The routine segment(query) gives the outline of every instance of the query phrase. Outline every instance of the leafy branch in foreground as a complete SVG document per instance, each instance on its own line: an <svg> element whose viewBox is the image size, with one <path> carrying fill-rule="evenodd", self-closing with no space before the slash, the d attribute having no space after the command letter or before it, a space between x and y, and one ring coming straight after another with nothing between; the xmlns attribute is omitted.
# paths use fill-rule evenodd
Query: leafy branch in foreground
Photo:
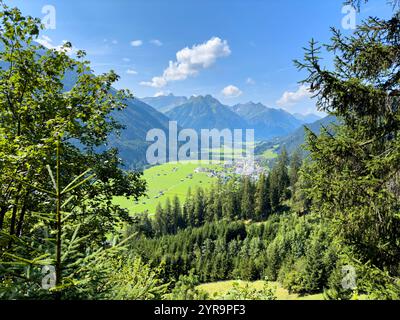
<svg viewBox="0 0 400 320"><path fill-rule="evenodd" d="M71 43L67 43L60 49L47 49L36 42L42 29L39 19L23 16L18 8L10 8L1 2L0 25L0 218L0 296L7 298L88 298L101 297L103 287L100 283L110 269L104 268L104 273L94 268L92 264L100 264L124 248L112 244L112 238L118 237L121 224L133 221L128 212L113 203L113 196L127 196L136 199L144 193L146 186L139 172L124 172L116 150L104 148L108 135L121 127L113 118L114 113L124 109L126 101L133 96L127 90L114 90L112 86L119 78L113 71L97 76L92 71L83 51L73 52ZM42 275L42 266L55 266L55 283L54 290L57 294L42 289L42 281L48 274Z"/></svg>

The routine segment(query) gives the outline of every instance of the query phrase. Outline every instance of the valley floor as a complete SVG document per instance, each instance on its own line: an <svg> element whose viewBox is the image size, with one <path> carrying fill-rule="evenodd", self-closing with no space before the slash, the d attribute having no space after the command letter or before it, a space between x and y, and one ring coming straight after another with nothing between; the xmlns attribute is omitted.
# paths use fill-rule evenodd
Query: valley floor
<svg viewBox="0 0 400 320"><path fill-rule="evenodd" d="M259 281L251 282L231 280L232 281L225 281L209 283L203 284L196 287L208 293L211 299L216 298L225 294L232 288L234 283L238 283L242 286L249 284L251 288L259 290L263 289L264 281ZM322 292L321 294L319 294L301 296L297 294L290 294L286 289L282 288L278 282L269 282L271 287L272 288L276 289L276 294L277 300L324 300Z"/></svg>

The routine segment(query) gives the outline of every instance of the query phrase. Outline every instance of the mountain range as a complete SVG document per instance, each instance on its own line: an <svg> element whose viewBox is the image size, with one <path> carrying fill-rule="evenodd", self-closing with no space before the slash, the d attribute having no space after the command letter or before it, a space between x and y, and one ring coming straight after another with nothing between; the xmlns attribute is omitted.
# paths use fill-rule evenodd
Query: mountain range
<svg viewBox="0 0 400 320"><path fill-rule="evenodd" d="M303 114L295 113L292 115L297 119L303 122L304 123L312 123L321 119L321 117L317 116L318 115L312 113L304 115Z"/></svg>
<svg viewBox="0 0 400 320"><path fill-rule="evenodd" d="M266 150L275 148L275 146L279 146L277 150L278 154L284 147L290 155L305 143L306 137L305 126L314 133L318 135L320 132L322 127L328 128L329 131L331 125L339 123L338 119L334 116L330 115L311 123L303 125L299 128L290 134L286 136L274 138L260 143L256 146L255 153L257 154L261 154Z"/></svg>
<svg viewBox="0 0 400 320"><path fill-rule="evenodd" d="M150 143L146 141L146 136L148 131L155 128L160 129L167 133L169 121L168 117L156 110L152 107L138 99L131 99L126 102L127 104L126 108L122 111L115 111L112 113L112 117L125 127L124 128L119 135L113 134L108 139L108 145L112 147L118 148L120 157L121 157L128 168L140 168L146 164L146 150Z"/></svg>
<svg viewBox="0 0 400 320"><path fill-rule="evenodd" d="M210 95L186 97L170 94L156 97L147 97L140 99L131 99L127 101L127 107L122 111L115 111L112 115L125 129L121 131L120 135L112 134L108 140L108 145L119 149L120 156L128 167L132 168L141 167L146 164L146 151L149 144L146 140L146 133L152 129L162 129L168 136L168 121L173 120L177 121L180 128L192 128L196 130L205 129L255 129L255 140L265 140L273 138L287 136L303 126L306 123L312 122L319 117L315 115L307 115L291 114L281 109L267 107L260 103L251 102L232 106L226 106ZM75 71L68 71L63 80L65 91L69 91L74 85L77 77ZM0 67L5 69L9 66L0 60Z"/></svg>
<svg viewBox="0 0 400 320"><path fill-rule="evenodd" d="M135 99L128 101L128 106L124 111L115 113L114 118L127 128L118 137L114 135L109 139L109 145L119 149L121 157L129 167L136 167L145 164L146 149L149 144L145 141L147 132L154 128L163 130L168 134L168 121L177 121L179 127L195 129L198 133L202 129L255 129L255 140L261 141L281 138L289 136L297 130L303 130L302 125L321 119L315 115L293 115L282 109L269 108L260 103L251 102L232 106L223 105L220 101L210 95L202 96L193 96L189 98L171 95L148 98Z"/></svg>
<svg viewBox="0 0 400 320"><path fill-rule="evenodd" d="M142 100L161 112L165 113L171 120L177 121L180 126L184 128L192 128L198 130L205 128L227 129L254 129L256 138L258 140L268 139L287 135L306 123L310 123L320 119L317 115L311 114L307 115L291 114L282 109L270 108L260 103L249 102L244 104L239 104L232 106L226 106L210 95L202 96L178 97L171 94L166 96L160 96L152 98L143 98Z"/></svg>
<svg viewBox="0 0 400 320"><path fill-rule="evenodd" d="M184 128L191 128L199 131L202 129L212 129L214 128L219 130L226 129L243 129L248 127L247 121L228 107L223 105L216 99L209 95L206 96L202 96L192 97L185 103L170 110L165 114L172 120L177 121L180 126Z"/></svg>
<svg viewBox="0 0 400 320"><path fill-rule="evenodd" d="M304 121L298 119L291 114L281 109L269 108L260 103L249 102L245 104L239 104L232 107L232 110L246 120L248 127L255 130L255 135L257 140L269 139L275 137L284 136L292 132L303 124L304 124Z"/></svg>
<svg viewBox="0 0 400 320"><path fill-rule="evenodd" d="M170 95L164 95L153 97L145 97L141 99L142 101L151 106L157 110L163 113L170 111L170 110L187 102L189 98L182 96L175 96L172 94L168 94Z"/></svg>

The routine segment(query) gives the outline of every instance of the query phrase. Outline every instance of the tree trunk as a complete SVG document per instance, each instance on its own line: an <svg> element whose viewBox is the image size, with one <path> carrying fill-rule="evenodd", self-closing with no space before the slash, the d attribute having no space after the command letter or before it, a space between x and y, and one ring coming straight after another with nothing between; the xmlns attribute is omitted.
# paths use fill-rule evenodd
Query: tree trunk
<svg viewBox="0 0 400 320"><path fill-rule="evenodd" d="M20 213L17 226L16 234L19 238L22 234L22 231L23 223L26 211L26 203L24 203L24 204L20 212Z"/></svg>
<svg viewBox="0 0 400 320"><path fill-rule="evenodd" d="M8 207L6 205L2 207L1 206L0 213L0 232L3 229L4 219Z"/></svg>
<svg viewBox="0 0 400 320"><path fill-rule="evenodd" d="M17 200L13 207L12 212L12 213L10 224L10 229L9 234L10 236L14 235L15 231L16 217L18 209L18 200ZM8 248L11 248L12 246L12 239L11 237L8 246Z"/></svg>
<svg viewBox="0 0 400 320"><path fill-rule="evenodd" d="M56 251L56 264L55 268L56 274L56 287L62 285L62 264L61 260L62 240L62 224L61 201L61 196L60 175L60 148L61 150L60 142L60 138L58 138L57 145L57 157L56 162L57 160L56 169L56 220L57 228ZM61 291L56 291L56 300L61 300L62 296Z"/></svg>

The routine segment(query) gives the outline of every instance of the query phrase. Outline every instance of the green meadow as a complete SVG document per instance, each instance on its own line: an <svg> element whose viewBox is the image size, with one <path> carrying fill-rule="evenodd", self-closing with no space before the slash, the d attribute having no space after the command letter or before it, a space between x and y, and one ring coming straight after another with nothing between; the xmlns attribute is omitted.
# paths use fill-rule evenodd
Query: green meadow
<svg viewBox="0 0 400 320"><path fill-rule="evenodd" d="M265 159L275 159L279 156L278 155L275 151L275 149L269 149L265 151L262 155Z"/></svg>
<svg viewBox="0 0 400 320"><path fill-rule="evenodd" d="M182 203L185 200L189 187L194 191L197 186L206 189L218 178L209 176L210 172L194 172L199 168L211 169L220 172L224 169L220 164L199 161L194 163L188 162L172 163L168 163L152 167L144 171L144 178L147 182L147 194L138 201L124 197L115 197L114 202L129 210L132 215L140 213L146 212L150 215L154 214L158 203L164 204L168 196L171 200L176 194Z"/></svg>
<svg viewBox="0 0 400 320"><path fill-rule="evenodd" d="M277 150L279 147L279 145L275 145L275 146L263 152L262 156L266 159L276 159L278 156Z"/></svg>
<svg viewBox="0 0 400 320"><path fill-rule="evenodd" d="M247 285L251 288L259 290L263 289L264 281L247 282L245 281L233 281L225 281L209 283L199 285L197 288L202 290L208 293L211 299L214 298L218 299L218 296L222 296L227 293L233 288L233 283L238 283L243 287ZM270 286L276 290L276 294L277 300L324 300L324 299L322 294L318 294L301 296L297 294L291 294L285 289L277 282L269 282Z"/></svg>

